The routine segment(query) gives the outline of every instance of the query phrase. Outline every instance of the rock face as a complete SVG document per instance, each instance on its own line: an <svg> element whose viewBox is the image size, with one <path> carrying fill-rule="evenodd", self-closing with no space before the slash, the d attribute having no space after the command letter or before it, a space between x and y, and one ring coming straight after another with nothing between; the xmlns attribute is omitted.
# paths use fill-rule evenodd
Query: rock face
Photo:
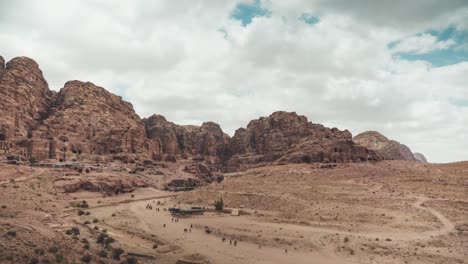
<svg viewBox="0 0 468 264"><path fill-rule="evenodd" d="M89 82L71 81L66 83L57 95L57 99L50 111L50 115L33 133L33 138L55 141L55 150L50 149L49 159L55 156L67 161L67 157L84 154L95 155L126 153L146 153L149 147L143 123L133 109L132 105L121 98Z"/></svg>
<svg viewBox="0 0 468 264"><path fill-rule="evenodd" d="M405 160L412 161L416 160L411 151L408 147L396 141L389 139L378 132L374 131L368 131L357 135L353 139L353 141L360 145L369 149L375 150L379 155L388 160Z"/></svg>
<svg viewBox="0 0 468 264"><path fill-rule="evenodd" d="M241 128L236 131L234 136L231 140L229 148L229 158L227 161L227 170L232 171L248 167L257 164L276 162L282 163L301 162L355 162L373 160L377 160L380 158L374 152L355 144L349 131L341 131L336 128L327 128L322 125L309 122L305 116L300 116L295 113L283 112L276 112L269 116L251 121L246 128Z"/></svg>
<svg viewBox="0 0 468 264"><path fill-rule="evenodd" d="M0 56L0 113L1 117L0 122L0 140L7 141L30 138L30 131L34 129L40 121L47 117L50 105L55 99L55 93L49 90L48 85L38 65L34 60L24 57L17 57L5 64L4 59Z"/></svg>
<svg viewBox="0 0 468 264"><path fill-rule="evenodd" d="M413 157L418 161L425 163L427 163L428 162L424 155L420 153L413 153Z"/></svg>
<svg viewBox="0 0 468 264"><path fill-rule="evenodd" d="M197 155L224 158L227 152L227 147L229 143L229 136L224 133L218 124L211 122L206 122L199 126L180 126L168 121L162 115L153 115L148 118L143 119L148 137L150 140L154 141L154 144L159 147L159 154L178 154Z"/></svg>
<svg viewBox="0 0 468 264"><path fill-rule="evenodd" d="M286 112L276 112L268 117L264 117L251 121L246 128L239 128L232 139L225 134L217 123L206 122L199 126L181 126L168 121L162 116L156 114L141 120L134 110L132 105L121 98L90 82L70 81L57 93L50 90L37 63L33 60L25 57L15 58L5 64L5 60L0 56L0 155L18 157L16 161L49 159L61 161L78 161L83 160L96 162L103 161L118 161L128 164L136 164L136 160L151 162L155 161L180 165L182 159L182 170L202 182L214 182L222 180L217 173L221 171L234 171L261 165L307 162L321 162L330 163L375 161L381 158L415 160L410 150L405 146L390 140L375 132L364 133L352 139L351 132L308 122L306 117Z"/></svg>

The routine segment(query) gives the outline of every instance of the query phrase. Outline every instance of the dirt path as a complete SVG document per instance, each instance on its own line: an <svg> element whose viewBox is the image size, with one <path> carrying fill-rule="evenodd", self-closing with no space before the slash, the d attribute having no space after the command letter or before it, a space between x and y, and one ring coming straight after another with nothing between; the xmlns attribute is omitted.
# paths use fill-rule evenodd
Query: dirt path
<svg viewBox="0 0 468 264"><path fill-rule="evenodd" d="M275 263L338 263L353 263L348 259L328 250L315 251L293 250L289 248L287 254L284 247L264 246L260 249L258 244L246 241L239 242L237 246L229 245L229 238L223 243L219 235L206 234L203 227L208 225L210 228L231 231L240 228L248 230L263 230L270 233L277 229L286 234L295 234L300 233L305 241L313 244L322 243L320 239L321 235L337 234L347 236L361 237L391 241L403 241L422 240L446 234L454 229L454 224L444 216L433 208L427 207L424 203L432 199L424 196L414 195L408 197L417 200L411 205L418 210L425 211L437 218L444 225L439 229L430 231L418 232L397 231L393 232L357 232L341 231L333 229L280 223L262 222L253 217L247 216L232 217L228 216L224 217L206 215L184 219L180 219L177 223L171 221L172 216L166 211L146 210L145 206L149 203L153 204L159 199L175 196L177 194L159 194L161 195L132 200L128 199L90 208L97 215L107 215L116 210L122 210L132 216L136 222L131 228L135 228L156 237L164 242L168 247L181 248L187 253L198 253L208 257L213 263L237 263L241 264L254 263L266 264ZM115 226L116 234L126 244L130 243L151 254L156 254L154 250L150 249L151 244L134 234L126 232L125 228ZM192 223L191 232L184 232L185 228L189 229ZM370 191L379 190L383 186L378 186ZM113 227L113 223L106 223L109 227Z"/></svg>
<svg viewBox="0 0 468 264"><path fill-rule="evenodd" d="M285 254L285 248L265 247L259 248L258 244L247 242L240 242L235 246L229 244L229 240L222 242L220 237L206 234L202 228L192 228L190 232L184 232L184 228L190 229L190 224L199 225L207 219L205 217L181 219L176 223L171 221L171 215L167 212L156 212L145 209L145 203L140 202L130 204L129 203L128 208L132 213L136 217L140 220L139 227L150 233L165 239L167 243L177 245L184 249L184 251L191 253L199 253L206 256L215 263L235 263L244 264L257 263L261 264L284 263L322 263L326 264L330 263L353 263L347 259L343 259L336 256L326 256L318 252L304 252L294 251L290 248ZM164 223L167 227L162 227ZM242 225L244 223L237 223Z"/></svg>

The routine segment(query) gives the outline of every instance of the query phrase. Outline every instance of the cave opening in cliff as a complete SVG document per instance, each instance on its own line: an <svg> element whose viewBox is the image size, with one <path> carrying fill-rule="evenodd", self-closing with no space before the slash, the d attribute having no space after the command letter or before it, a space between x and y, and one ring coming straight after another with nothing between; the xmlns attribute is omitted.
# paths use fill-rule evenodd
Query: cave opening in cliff
<svg viewBox="0 0 468 264"><path fill-rule="evenodd" d="M6 138L5 134L0 133L0 141L5 141L6 139Z"/></svg>

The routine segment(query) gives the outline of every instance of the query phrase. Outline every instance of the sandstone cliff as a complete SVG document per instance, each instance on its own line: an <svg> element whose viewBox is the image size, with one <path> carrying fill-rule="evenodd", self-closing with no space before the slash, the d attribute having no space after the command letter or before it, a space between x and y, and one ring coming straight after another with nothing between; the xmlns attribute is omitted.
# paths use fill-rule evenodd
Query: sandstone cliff
<svg viewBox="0 0 468 264"><path fill-rule="evenodd" d="M125 153L136 153L145 154L149 148L143 123L135 112L132 105L121 98L89 82L69 81L60 91L55 102L50 110L50 114L33 133L33 138L57 141L57 156L61 159L66 160L68 156L85 154L92 155L99 155Z"/></svg>
<svg viewBox="0 0 468 264"><path fill-rule="evenodd" d="M1 93L0 100L0 140L10 140L25 139L29 137L28 132L34 129L40 121L47 117L50 105L55 99L55 93L49 90L48 85L38 65L34 60L24 57L17 57L5 64L4 59L0 56L0 89Z"/></svg>
<svg viewBox="0 0 468 264"><path fill-rule="evenodd" d="M180 126L168 121L162 115L153 115L148 118L143 119L148 137L150 140L154 141L156 145L160 146L160 154L174 154L197 155L224 158L230 139L228 135L224 133L218 124L211 122L206 122L199 126Z"/></svg>
<svg viewBox="0 0 468 264"><path fill-rule="evenodd" d="M359 135L353 139L351 133L309 122L306 117L286 112L275 112L269 116L253 120L244 128L238 129L232 138L225 134L217 123L206 122L199 126L181 126L168 121L162 116L154 115L141 120L134 110L132 105L121 98L90 82L70 81L57 93L50 90L37 63L31 59L23 57L14 58L5 65L4 59L0 56L0 154L14 154L27 159L33 158L40 160L49 159L66 161L83 160L116 160L134 164L130 161L151 159L159 161L176 163L179 159L185 160L183 170L211 182L215 172L240 170L255 166L303 162L347 162L376 161L382 158L415 160L412 153L407 147L373 132Z"/></svg>
<svg viewBox="0 0 468 264"><path fill-rule="evenodd" d="M276 112L267 117L262 117L249 123L247 127L238 129L231 140L229 148L229 159L227 162L227 170L231 171L248 167L257 164L277 162L281 163L300 162L356 162L372 160L378 160L379 158L374 152L355 144L349 131L341 131L336 128L331 129L319 124L310 123L305 116L300 116L295 113L281 112Z"/></svg>
<svg viewBox="0 0 468 264"><path fill-rule="evenodd" d="M368 131L357 135L353 139L353 141L360 145L369 149L375 150L379 155L388 160L407 160L412 161L416 160L413 155L410 149L406 146L396 141L389 139L378 132L374 131Z"/></svg>

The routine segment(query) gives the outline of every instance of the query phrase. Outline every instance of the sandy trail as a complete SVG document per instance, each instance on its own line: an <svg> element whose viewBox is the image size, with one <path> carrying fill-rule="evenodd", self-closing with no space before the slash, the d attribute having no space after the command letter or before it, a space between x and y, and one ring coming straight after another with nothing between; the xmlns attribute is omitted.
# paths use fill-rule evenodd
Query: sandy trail
<svg viewBox="0 0 468 264"><path fill-rule="evenodd" d="M163 239L166 244L179 246L189 253L199 253L208 257L215 263L297 263L350 263L349 259L345 259L338 256L325 255L320 252L314 252L296 251L291 249L285 254L285 248L265 247L259 248L258 244L244 241L235 246L229 245L229 238L223 243L218 235L207 235L202 228L194 228L206 226L221 229L226 226L237 227L241 226L253 230L271 229L293 234L300 233L312 243L317 243L317 234L336 234L365 237L374 239L379 238L383 240L388 239L399 241L427 239L448 233L454 229L454 224L439 212L424 205L429 198L422 196L412 196L417 200L411 205L419 210L423 210L432 214L443 224L442 228L433 231L419 232L350 232L331 229L296 225L292 224L260 222L254 218L247 216L234 217L204 216L180 219L178 223L172 222L169 212L144 209L147 203L155 198L147 198L136 201L122 201L105 207L119 205L130 212L137 220L139 229ZM184 228L189 229L191 224L195 225L190 232L184 232ZM119 228L120 236L126 237L125 231ZM173 195L164 195L156 198L166 198ZM102 206L92 210L105 210Z"/></svg>
<svg viewBox="0 0 468 264"><path fill-rule="evenodd" d="M177 245L181 247L186 251L192 253L199 253L206 256L215 263L235 263L244 264L257 263L261 264L284 263L325 263L353 263L346 259L342 259L336 256L326 256L318 252L304 252L294 251L290 248L287 254L284 248L265 247L259 248L258 244L247 242L239 242L237 246L229 245L228 238L223 244L220 237L206 234L203 229L194 228L189 232L185 233L184 228L190 229L190 224L200 225L206 221L205 217L197 217L185 219L180 219L178 223L171 222L171 216L168 212L149 210L145 209L146 203L142 202L129 204L128 206L133 215L140 220L140 225L145 231L166 239L166 243ZM163 229L163 224L167 225Z"/></svg>

